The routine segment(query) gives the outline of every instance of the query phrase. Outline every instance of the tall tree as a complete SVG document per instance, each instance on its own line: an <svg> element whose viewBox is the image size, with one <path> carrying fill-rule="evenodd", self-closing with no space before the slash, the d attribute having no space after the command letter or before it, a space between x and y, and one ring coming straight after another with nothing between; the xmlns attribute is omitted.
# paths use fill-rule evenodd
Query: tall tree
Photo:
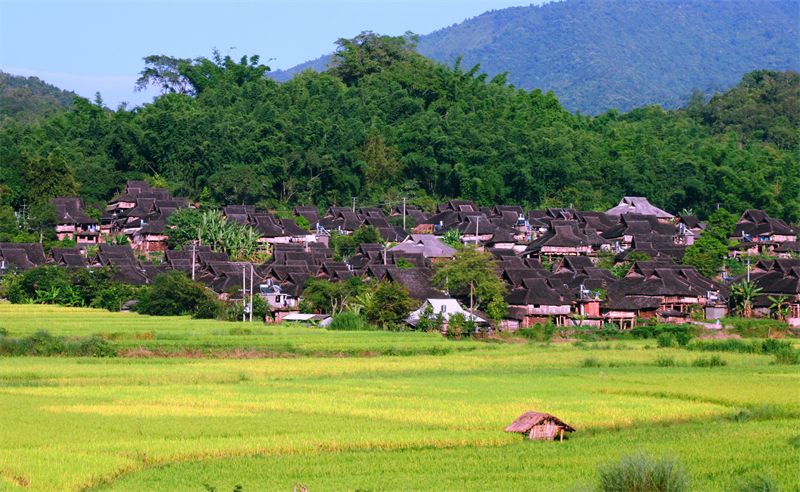
<svg viewBox="0 0 800 492"><path fill-rule="evenodd" d="M506 291L505 285L494 268L494 261L490 254L478 250L470 247L465 247L456 253L452 261L437 264L433 282L437 287L447 290L453 296L467 303L470 310L481 309L491 318L495 320L501 319L507 313L507 305L504 298Z"/></svg>

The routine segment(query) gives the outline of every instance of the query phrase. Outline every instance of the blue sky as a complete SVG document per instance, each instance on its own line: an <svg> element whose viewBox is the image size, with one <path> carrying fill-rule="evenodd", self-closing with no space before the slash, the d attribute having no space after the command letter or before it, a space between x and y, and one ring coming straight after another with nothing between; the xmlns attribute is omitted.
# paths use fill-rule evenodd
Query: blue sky
<svg viewBox="0 0 800 492"><path fill-rule="evenodd" d="M246 54L260 54L263 62L275 69L287 68L332 51L336 38L353 36L364 30L396 35L410 30L421 35L491 10L519 5L540 4L545 0L435 0L375 1L355 0L238 1L222 2L175 0L108 1L0 0L0 70L21 75L36 75L47 82L91 98L99 90L108 106L115 107L122 101L137 104L149 100L155 94L133 92L134 82L143 66L142 57L152 54L164 54L181 57L209 56L213 48L236 57Z"/></svg>

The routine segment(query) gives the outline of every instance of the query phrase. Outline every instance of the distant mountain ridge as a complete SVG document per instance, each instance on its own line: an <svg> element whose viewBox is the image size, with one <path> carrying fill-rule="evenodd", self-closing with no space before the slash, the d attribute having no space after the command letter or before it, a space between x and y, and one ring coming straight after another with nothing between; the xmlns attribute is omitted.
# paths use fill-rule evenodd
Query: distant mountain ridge
<svg viewBox="0 0 800 492"><path fill-rule="evenodd" d="M624 111L651 104L672 108L685 104L694 89L709 94L733 87L745 73L757 69L800 70L800 2L796 0L734 0L719 2L695 0L651 0L640 2L621 0L567 0L538 6L515 7L492 11L420 37L418 52L430 58L451 66L459 56L463 57L462 66L480 65L490 76L508 71L508 81L520 88L553 91L568 110L594 114L614 108ZM278 80L285 80L305 69L324 70L331 59L329 55L271 74Z"/></svg>

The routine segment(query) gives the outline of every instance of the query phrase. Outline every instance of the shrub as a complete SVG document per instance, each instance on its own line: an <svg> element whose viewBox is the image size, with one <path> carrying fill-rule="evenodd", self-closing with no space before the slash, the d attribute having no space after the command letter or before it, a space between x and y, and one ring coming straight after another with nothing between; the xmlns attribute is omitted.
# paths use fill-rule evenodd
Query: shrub
<svg viewBox="0 0 800 492"><path fill-rule="evenodd" d="M330 330L345 331L363 331L372 329L372 327L368 324L364 318L354 313L348 312L343 312L334 316L331 322L326 328Z"/></svg>
<svg viewBox="0 0 800 492"><path fill-rule="evenodd" d="M769 477L763 475L759 475L750 478L741 484L739 486L735 491L742 492L778 492L780 489L778 485Z"/></svg>
<svg viewBox="0 0 800 492"><path fill-rule="evenodd" d="M602 492L682 492L688 490L689 484L688 478L682 466L674 460L669 458L653 459L644 454L622 457L619 463L611 463L601 467L599 472L600 476L598 490Z"/></svg>
<svg viewBox="0 0 800 492"><path fill-rule="evenodd" d="M709 351L732 352L759 354L775 354L787 350L794 350L790 341L772 339L758 340L750 342L736 339L729 339L727 340L716 340L698 341L688 346L690 350Z"/></svg>
<svg viewBox="0 0 800 492"><path fill-rule="evenodd" d="M792 365L796 365L800 364L800 350L793 349L792 347L787 347L779 349L775 353L775 364Z"/></svg>
<svg viewBox="0 0 800 492"><path fill-rule="evenodd" d="M95 296L91 302L91 306L96 308L105 309L109 311L118 312L126 302L134 298L136 294L134 288L130 286L116 282L111 282L97 291Z"/></svg>
<svg viewBox="0 0 800 492"><path fill-rule="evenodd" d="M658 356L656 359L656 365L660 367L672 367L676 366L676 363L674 357Z"/></svg>
<svg viewBox="0 0 800 492"><path fill-rule="evenodd" d="M786 322L767 318L748 318L733 317L727 318L721 321L725 325L729 325L733 327L732 331L741 336L747 338L766 338L771 334L783 332L787 329L788 325Z"/></svg>
<svg viewBox="0 0 800 492"><path fill-rule="evenodd" d="M37 297L37 292L60 292L72 287L67 270L53 266L43 266L32 269L11 278L10 283L7 288L6 295L9 301L13 303L26 303L30 302Z"/></svg>
<svg viewBox="0 0 800 492"><path fill-rule="evenodd" d="M66 346L66 351L71 355L94 357L116 357L117 351L110 342L103 338L98 336L90 336L82 339Z"/></svg>
<svg viewBox="0 0 800 492"><path fill-rule="evenodd" d="M410 296L407 290L401 285L395 282L381 281L374 290L372 297L372 301L365 310L365 314L369 322L386 329L396 329L401 325L403 325L410 312L416 308L417 304Z"/></svg>
<svg viewBox="0 0 800 492"><path fill-rule="evenodd" d="M585 358L581 363L582 368L583 367L589 368L596 367L602 367L602 363L599 359L592 357L588 357L590 358Z"/></svg>
<svg viewBox="0 0 800 492"><path fill-rule="evenodd" d="M663 333L657 336L657 346L661 348L668 348L673 347L677 345L677 341L674 335L667 333Z"/></svg>
<svg viewBox="0 0 800 492"><path fill-rule="evenodd" d="M2 327L0 327L0 336L7 336L8 334L8 330L6 328Z"/></svg>
<svg viewBox="0 0 800 492"><path fill-rule="evenodd" d="M694 360L692 364L695 367L721 367L727 365L727 362L716 355L707 358L703 357Z"/></svg>
<svg viewBox="0 0 800 492"><path fill-rule="evenodd" d="M61 339L53 336L46 331L39 331L31 335L18 340L18 353L21 355L27 355L46 356L60 354L64 353L66 349L65 342Z"/></svg>
<svg viewBox="0 0 800 492"><path fill-rule="evenodd" d="M556 330L555 324L549 322L545 324L536 324L531 327L519 329L517 332L522 337L540 342L547 342L551 340Z"/></svg>
<svg viewBox="0 0 800 492"><path fill-rule="evenodd" d="M212 307L212 303L216 303L215 297L200 284L194 282L181 272L173 271L157 276L152 285L146 288L141 292L136 309L143 314L162 316L193 314L208 315L213 311L215 317L218 313L218 306Z"/></svg>

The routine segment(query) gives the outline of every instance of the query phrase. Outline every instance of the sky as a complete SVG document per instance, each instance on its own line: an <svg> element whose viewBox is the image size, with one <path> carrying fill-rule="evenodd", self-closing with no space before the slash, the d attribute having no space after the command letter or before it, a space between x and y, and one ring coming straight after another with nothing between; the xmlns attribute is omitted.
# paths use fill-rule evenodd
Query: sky
<svg viewBox="0 0 800 492"><path fill-rule="evenodd" d="M335 39L352 37L365 30L396 36L407 31L423 34L454 24L487 11L514 6L544 3L545 0L372 0L219 1L153 0L128 1L0 0L0 70L17 75L36 76L49 83L93 99L96 92L100 92L106 105L115 109L122 101L135 105L151 100L156 92L136 93L133 88L137 75L144 67L143 56L161 54L185 58L209 56L214 48L237 59L243 55L259 54L262 62L274 69L285 69L333 51Z"/></svg>

